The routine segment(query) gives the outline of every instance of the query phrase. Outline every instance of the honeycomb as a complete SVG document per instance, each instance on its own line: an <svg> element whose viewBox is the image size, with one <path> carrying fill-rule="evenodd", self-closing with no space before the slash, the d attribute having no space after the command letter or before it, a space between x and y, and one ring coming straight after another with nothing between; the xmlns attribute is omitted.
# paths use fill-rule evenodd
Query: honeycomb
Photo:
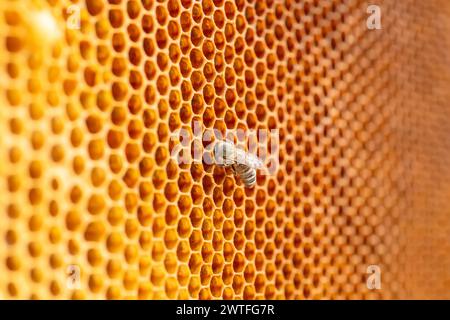
<svg viewBox="0 0 450 320"><path fill-rule="evenodd" d="M450 299L450 125L450 2L443 0L367 1L351 0L30 0L0 1L0 218L0 299ZM241 180L226 169L203 163L179 164L170 157L172 134L182 128L191 131L193 121L201 121L203 129L279 129L279 166L272 175L258 175L255 188L245 188ZM370 31L366 25L369 4L380 5L382 29ZM381 271L381 289L367 287L368 267L376 265ZM70 286L71 268L76 271L76 286Z"/></svg>

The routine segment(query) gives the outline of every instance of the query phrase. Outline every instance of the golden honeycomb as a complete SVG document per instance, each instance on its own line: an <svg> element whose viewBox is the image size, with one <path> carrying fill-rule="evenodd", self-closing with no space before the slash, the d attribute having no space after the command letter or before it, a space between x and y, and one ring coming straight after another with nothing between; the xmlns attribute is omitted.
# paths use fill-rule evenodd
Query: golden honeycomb
<svg viewBox="0 0 450 320"><path fill-rule="evenodd" d="M350 0L0 0L0 216L0 299L383 299L450 298L450 58L450 2L443 0L366 1ZM258 175L255 188L245 188L241 180L222 167L196 163L180 165L170 157L172 134L182 128L190 130L194 121L200 121L205 129L279 129L279 167L273 175ZM368 5L380 5L382 29L367 29ZM371 264L380 267L382 289L369 289L366 282ZM69 267L78 267L77 287L68 286Z"/></svg>

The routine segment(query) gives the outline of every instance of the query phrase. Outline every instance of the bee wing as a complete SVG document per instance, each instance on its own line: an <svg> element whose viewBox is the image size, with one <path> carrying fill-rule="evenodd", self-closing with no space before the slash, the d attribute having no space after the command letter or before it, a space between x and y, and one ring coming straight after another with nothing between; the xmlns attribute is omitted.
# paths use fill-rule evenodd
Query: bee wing
<svg viewBox="0 0 450 320"><path fill-rule="evenodd" d="M240 164L245 165L253 169L261 169L264 165L262 161L255 155L246 152L242 149L237 148L235 145L227 141L221 141L216 143L214 147L214 155L216 163L221 166L231 166L235 164Z"/></svg>
<svg viewBox="0 0 450 320"><path fill-rule="evenodd" d="M262 161L255 155L248 153L241 149L237 149L236 152L236 159L237 163L242 164L243 164L254 169L261 169L264 165Z"/></svg>

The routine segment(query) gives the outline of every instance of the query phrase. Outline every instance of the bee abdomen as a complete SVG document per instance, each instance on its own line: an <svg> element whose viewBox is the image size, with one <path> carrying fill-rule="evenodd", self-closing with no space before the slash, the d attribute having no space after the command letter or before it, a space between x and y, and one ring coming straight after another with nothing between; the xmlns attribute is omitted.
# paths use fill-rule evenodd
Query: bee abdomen
<svg viewBox="0 0 450 320"><path fill-rule="evenodd" d="M252 187L256 182L256 170L246 165L240 164L234 164L233 167L238 176L239 176L244 183L246 187Z"/></svg>

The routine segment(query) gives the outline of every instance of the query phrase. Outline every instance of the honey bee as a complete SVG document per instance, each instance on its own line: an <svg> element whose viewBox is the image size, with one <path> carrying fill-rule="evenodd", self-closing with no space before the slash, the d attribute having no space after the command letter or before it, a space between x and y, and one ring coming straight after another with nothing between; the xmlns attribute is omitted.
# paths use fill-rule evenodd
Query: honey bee
<svg viewBox="0 0 450 320"><path fill-rule="evenodd" d="M253 187L256 182L256 170L263 167L263 163L257 156L248 153L243 150L236 147L233 143L226 141L220 141L215 144L214 149L214 157L217 165L224 167L229 167L233 170L234 174L240 177L244 183L245 187Z"/></svg>

